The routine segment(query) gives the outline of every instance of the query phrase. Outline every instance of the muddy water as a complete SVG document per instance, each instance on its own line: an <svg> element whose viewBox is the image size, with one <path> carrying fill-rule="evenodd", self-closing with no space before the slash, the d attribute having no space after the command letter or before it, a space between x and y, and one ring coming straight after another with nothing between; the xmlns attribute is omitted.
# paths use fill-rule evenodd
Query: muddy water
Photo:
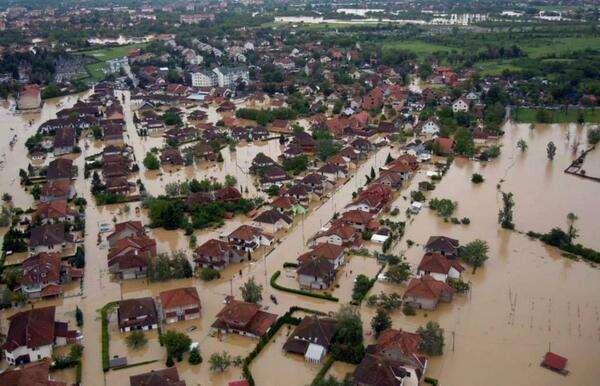
<svg viewBox="0 0 600 386"><path fill-rule="evenodd" d="M45 101L40 111L15 114L10 108L10 103L4 101L0 106L0 149L0 189L2 193L6 192L12 195L15 206L26 208L34 202L31 195L25 194L19 183L19 169L27 169L28 164L39 164L39 161L33 161L28 157L25 142L31 135L35 134L38 127L47 120L56 117L56 112L61 109L71 107L79 98L83 98L87 93L82 93L60 98L55 98ZM9 144L15 135L17 139L12 149ZM44 162L50 162L49 157Z"/></svg>
<svg viewBox="0 0 600 386"><path fill-rule="evenodd" d="M398 245L395 252L403 252L415 269L423 254L422 245L431 234L443 234L459 239L463 244L477 238L488 241L490 260L476 274L466 273L466 280L472 282L473 290L469 296L460 296L451 304L444 304L436 311L407 317L398 312L393 315L394 326L412 330L430 320L437 320L446 331L446 355L431 360L429 374L448 385L472 385L489 384L490 380L503 379L504 383L519 385L592 385L600 374L596 364L600 354L600 300L597 295L600 285L600 271L586 263L573 261L560 256L558 252L520 234L499 229L496 215L502 201L495 185L503 178L502 190L515 192L515 221L517 229L544 231L555 225L564 226L566 213L573 212L579 216L578 225L583 243L595 248L600 246L597 222L600 206L594 205L600 192L600 184L566 175L562 171L573 157L571 147L575 137L585 133L574 126L543 126L530 130L528 125L508 125L501 158L485 165L458 159L430 196L450 198L458 202L456 217L469 217L472 223L468 226L444 223L426 208L409 223L404 240L411 239L418 244L407 250L404 242ZM569 358L570 375L565 378L538 367L542 356L550 349ZM551 164L546 158L545 146L551 139L558 147L557 155ZM403 292L403 287L377 283L372 292ZM471 184L470 177L473 172L481 173L487 180L481 185ZM521 137L527 140L529 149L523 154L516 150L516 143ZM363 308L365 319L370 319L375 310ZM570 143L565 139L570 132Z"/></svg>
<svg viewBox="0 0 600 386"><path fill-rule="evenodd" d="M598 226L600 184L566 175L562 171L575 155L573 145L578 142L583 146L586 130L574 126L538 126L532 132L527 125L509 125L503 142L503 155L486 165L458 159L430 197L449 197L458 202L457 217L470 217L471 226L445 224L427 209L408 221L406 235L394 251L404 254L414 268L423 254L421 246L431 234L448 234L465 243L479 237L489 242L491 259L473 275L468 271L465 278L474 284L470 296L462 296L432 312L406 318L400 311L393 314L394 326L412 330L430 320L437 320L446 330L446 355L431 360L429 374L448 385L477 385L490 383L490 379L502 379L516 385L592 385L600 374L596 365L600 352L600 307L598 296L600 274L597 268L561 257L557 252L514 232L499 230L496 221L501 199L495 185L503 179L502 190L515 192L515 222L518 230L544 231L555 225L564 225L566 213L577 213L582 243L600 249L600 230ZM335 311L339 304L276 291L269 287L268 278L287 261L294 262L298 255L307 250L306 241L324 225L351 200L353 192L363 185L370 168L382 166L389 151L396 156L396 149L382 148L357 169L355 177L335 191L331 199L317 206L285 234L272 252L259 251L252 262L236 265L223 271L221 279L208 283L193 279L156 283L139 280L120 284L111 280L106 267L107 243L95 244L100 224L136 218L148 223L145 213L136 214L132 203L127 214L121 204L97 208L81 175L75 182L77 191L89 201L86 210L86 270L82 295L35 303L35 307L53 304L57 306L57 315L74 323L72 315L77 304L85 314L83 376L85 385L128 385L128 376L164 367L166 354L153 337L145 350L131 353L123 343L123 337L111 323L111 355L127 355L131 363L146 360L157 360L151 364L102 374L100 355L100 322L96 311L108 301L145 296L157 296L162 290L192 285L198 289L202 303L202 316L198 320L167 326L188 333L193 340L199 342L204 364L192 367L185 361L177 365L183 378L191 385L223 385L232 380L241 379L241 369L232 368L222 374L211 373L207 362L211 354L225 350L231 354L244 356L254 348L256 340L237 336L211 337L210 328L226 294L240 295L239 287L251 276L264 286L263 304L269 311L281 314L294 304L325 311ZM131 145L142 169L139 175L152 192L162 192L167 181L210 176L222 180L225 174L233 174L242 185L249 185L249 196L254 196L251 184L243 172L258 150L275 157L280 150L277 142L239 145L235 154L223 149L225 162L221 165L203 165L184 168L152 179L143 168L141 160L149 148L156 145L139 139L133 129L129 104L125 103L127 126L126 142ZM0 173L1 191L9 191L18 206L28 206L32 201L11 178L18 178L18 168L28 166L23 144L43 120L54 117L54 111L76 101L75 97L62 98L62 106L47 102L32 127L27 127L24 116L15 116L3 109L1 113L10 126L1 126L8 133L19 125L22 131L14 151L9 153L8 144L12 135L2 136L1 150L16 161L15 167ZM300 359L282 355L279 348L285 337L280 335L256 360L252 367L259 384L269 384L270 378L289 379L290 368L303 376L289 381L296 386L308 383L315 369ZM342 299L350 299L352 276L361 270L373 274L378 266L372 259L354 256L338 278L339 287L333 291ZM550 344L552 350L568 357L571 374L566 379L539 368L538 363ZM149 232L157 239L159 253L182 249L189 252L188 239L182 232L154 229ZM197 231L198 243L229 232L249 219L238 215L221 228ZM405 198L432 166L425 166L394 203L403 213L408 204ZM557 155L552 163L546 160L545 145L551 140L558 146ZM404 291L403 287L377 283L371 293ZM367 333L374 310L363 306L361 311ZM339 377L352 370L352 366L336 365L329 372ZM528 140L529 150L523 154L515 150L516 141L521 138ZM469 178L475 171L483 174L487 182L474 186ZM84 155L96 153L102 146L94 144ZM406 239L414 240L417 244L406 251ZM59 378L72 382L72 373L66 372ZM587 169L599 158L590 153ZM269 302L270 293L277 297L279 305ZM75 159L81 171L85 157ZM2 312L2 318L10 314L12 310ZM216 110L209 120L217 120ZM354 271L346 278L346 270Z"/></svg>

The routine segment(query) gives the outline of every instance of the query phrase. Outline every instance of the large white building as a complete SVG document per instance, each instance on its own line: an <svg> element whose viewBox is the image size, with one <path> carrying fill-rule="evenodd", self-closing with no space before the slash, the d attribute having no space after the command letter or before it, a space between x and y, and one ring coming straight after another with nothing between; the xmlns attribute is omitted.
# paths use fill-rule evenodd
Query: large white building
<svg viewBox="0 0 600 386"><path fill-rule="evenodd" d="M213 69L213 71L217 77L217 85L220 87L229 87L234 85L238 82L249 83L249 73L246 67L223 67Z"/></svg>
<svg viewBox="0 0 600 386"><path fill-rule="evenodd" d="M192 86L197 87L211 87L215 85L217 80L216 79L216 75L212 72L204 71L195 72L191 73L191 80Z"/></svg>
<svg viewBox="0 0 600 386"><path fill-rule="evenodd" d="M191 82L193 87L210 87L214 86L223 87L228 87L235 86L238 82L249 83L249 73L247 67L218 67L210 71L200 71L191 73Z"/></svg>

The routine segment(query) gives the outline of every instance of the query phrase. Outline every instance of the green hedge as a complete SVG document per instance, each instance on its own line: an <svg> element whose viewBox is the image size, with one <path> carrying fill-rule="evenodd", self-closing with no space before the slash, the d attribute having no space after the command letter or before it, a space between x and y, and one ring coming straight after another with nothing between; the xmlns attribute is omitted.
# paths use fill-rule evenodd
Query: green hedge
<svg viewBox="0 0 600 386"><path fill-rule="evenodd" d="M283 268L297 268L299 265L300 264L289 262L284 262L283 264Z"/></svg>
<svg viewBox="0 0 600 386"><path fill-rule="evenodd" d="M108 322L109 324L108 316L109 312L119 303L117 301L113 301L108 303L100 309L101 319L101 352L103 372L107 372L109 369L110 356L109 351L109 341Z"/></svg>
<svg viewBox="0 0 600 386"><path fill-rule="evenodd" d="M440 382L436 379L429 377L425 377L424 380L424 382L430 384L434 386L437 386L439 383Z"/></svg>
<svg viewBox="0 0 600 386"><path fill-rule="evenodd" d="M375 275L370 281L369 284L370 284L368 289L362 294L361 294L360 298L351 301L350 304L355 305L360 305L366 296L372 288L376 282L379 275L385 268L387 264L382 264L381 268L378 271Z"/></svg>
<svg viewBox="0 0 600 386"><path fill-rule="evenodd" d="M248 382L250 386L255 386L255 382L249 368L251 363L258 355L266 345L284 324L290 324L296 326L301 322L301 320L292 316L296 311L301 311L318 315L324 315L323 312L318 311L296 306L292 306L285 314L280 317L276 321L266 334L262 336L253 351L244 359L243 363L242 372L244 377Z"/></svg>
<svg viewBox="0 0 600 386"><path fill-rule="evenodd" d="M321 382L325 376L327 372L333 364L335 360L333 356L329 356L326 360L322 367L319 371L318 373L313 380L310 386L314 386Z"/></svg>
<svg viewBox="0 0 600 386"><path fill-rule="evenodd" d="M282 272L278 270L273 275L270 280L270 285L274 288L286 292L322 299L337 302L340 300L338 298L328 294L324 294L314 293L308 291L286 287L281 286L277 284L277 280Z"/></svg>

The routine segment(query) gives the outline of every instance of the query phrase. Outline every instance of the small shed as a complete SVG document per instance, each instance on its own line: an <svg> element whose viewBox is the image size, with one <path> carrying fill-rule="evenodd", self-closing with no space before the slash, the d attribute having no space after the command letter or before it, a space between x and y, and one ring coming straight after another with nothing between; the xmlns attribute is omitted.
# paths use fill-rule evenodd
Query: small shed
<svg viewBox="0 0 600 386"><path fill-rule="evenodd" d="M120 357L116 356L112 358L111 358L109 362L109 368L112 369L116 369L126 367L128 362L126 357Z"/></svg>
<svg viewBox="0 0 600 386"><path fill-rule="evenodd" d="M326 351L324 347L320 345L312 343L309 343L305 355L305 360L309 362L315 363L319 363L325 355Z"/></svg>

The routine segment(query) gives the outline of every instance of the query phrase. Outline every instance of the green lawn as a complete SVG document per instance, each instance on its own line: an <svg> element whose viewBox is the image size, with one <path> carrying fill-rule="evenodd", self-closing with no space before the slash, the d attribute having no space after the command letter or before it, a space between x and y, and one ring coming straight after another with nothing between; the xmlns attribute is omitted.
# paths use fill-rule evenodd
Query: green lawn
<svg viewBox="0 0 600 386"><path fill-rule="evenodd" d="M581 111L583 114L584 121L590 123L600 123L600 108L591 108L587 109L570 109L566 111L562 109L560 110L552 110L548 109L546 110L548 119L546 123L574 123L578 121ZM517 108L512 113L512 117L516 122L531 123L539 123L538 112L536 109L524 108Z"/></svg>
<svg viewBox="0 0 600 386"><path fill-rule="evenodd" d="M405 40L386 43L385 42L382 49L400 50L404 50L408 51L413 52L420 57L424 57L432 54L439 51L450 51L457 50L456 48L452 47L434 44L419 40Z"/></svg>
<svg viewBox="0 0 600 386"><path fill-rule="evenodd" d="M475 65L475 68L479 71L482 76L498 76L502 74L506 70L513 72L519 71L520 67L511 60L496 60L492 61L488 61L480 62Z"/></svg>
<svg viewBox="0 0 600 386"><path fill-rule="evenodd" d="M104 69L106 66L106 61L122 57L127 55L137 48L145 47L146 43L139 43L113 47L108 47L100 49L77 52L80 54L84 54L92 57L98 60L98 62L87 65L86 69L89 75L88 77L83 79L89 82L96 82L102 80L105 76Z"/></svg>
<svg viewBox="0 0 600 386"><path fill-rule="evenodd" d="M537 40L529 44L522 45L523 50L532 58L536 58L548 55L549 54L556 54L558 55L568 53L575 51L581 51L589 48L592 49L600 50L600 38L588 37L570 37L566 38L544 39Z"/></svg>
<svg viewBox="0 0 600 386"><path fill-rule="evenodd" d="M125 56L132 52L135 48L140 48L146 45L145 43L141 43L137 44L134 44L111 47L87 51L79 52L95 58L98 60L105 61Z"/></svg>

